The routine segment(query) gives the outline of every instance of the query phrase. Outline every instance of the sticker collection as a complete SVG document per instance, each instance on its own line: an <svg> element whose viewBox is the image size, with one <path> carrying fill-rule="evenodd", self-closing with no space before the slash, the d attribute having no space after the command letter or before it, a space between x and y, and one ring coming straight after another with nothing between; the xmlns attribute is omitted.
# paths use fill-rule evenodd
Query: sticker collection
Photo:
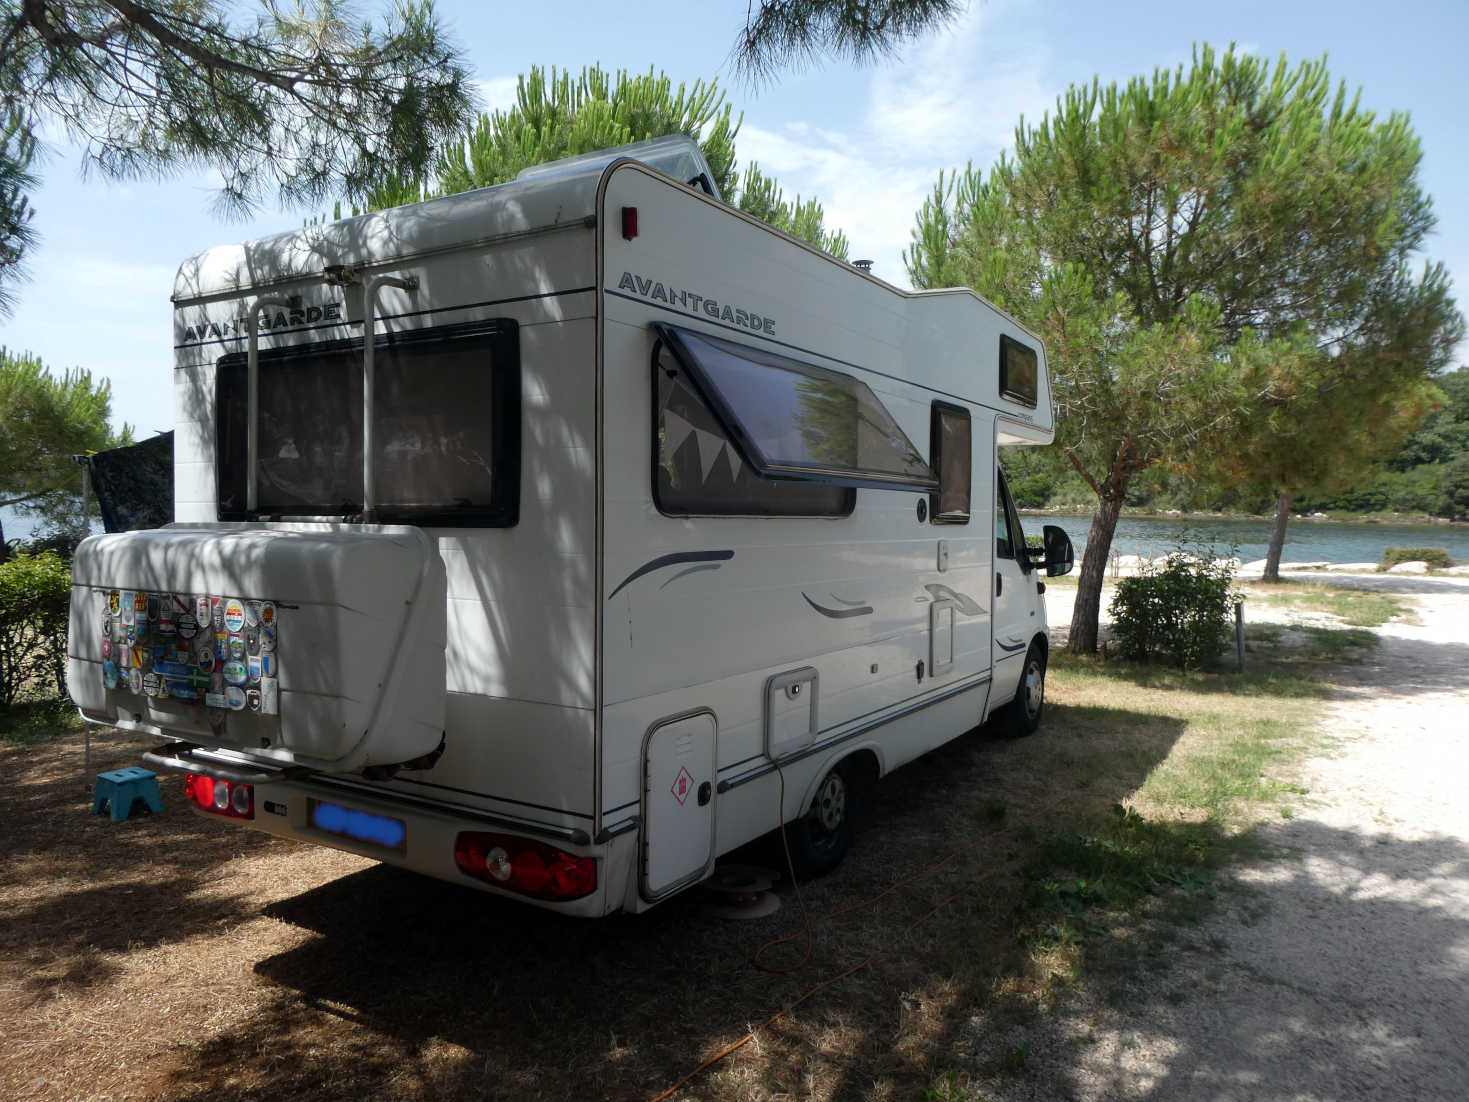
<svg viewBox="0 0 1469 1102"><path fill-rule="evenodd" d="M151 697L199 704L211 708L274 715L279 713L277 641L278 633L277 608L272 602L225 597L115 590L101 593L102 674L105 687Z"/></svg>

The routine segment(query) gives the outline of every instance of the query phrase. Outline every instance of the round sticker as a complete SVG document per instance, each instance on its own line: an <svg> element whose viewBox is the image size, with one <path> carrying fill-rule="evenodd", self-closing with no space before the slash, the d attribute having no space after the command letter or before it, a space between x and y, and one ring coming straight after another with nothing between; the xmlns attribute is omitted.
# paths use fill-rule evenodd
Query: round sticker
<svg viewBox="0 0 1469 1102"><path fill-rule="evenodd" d="M260 621L263 626L271 626L275 624L276 608L272 602L261 602L261 608Z"/></svg>
<svg viewBox="0 0 1469 1102"><path fill-rule="evenodd" d="M215 664L215 657L212 645L207 649L201 649L196 656L196 662L201 671L205 673L209 673L213 671Z"/></svg>
<svg viewBox="0 0 1469 1102"><path fill-rule="evenodd" d="M198 622L192 614L184 613L179 616L176 622L176 629L178 634L185 639L192 639L198 632Z"/></svg>
<svg viewBox="0 0 1469 1102"><path fill-rule="evenodd" d="M243 603L237 599L229 599L225 605L223 615L225 628L232 633L241 631L245 623L245 611Z"/></svg>
<svg viewBox="0 0 1469 1102"><path fill-rule="evenodd" d="M102 640L101 649L102 655L104 659L111 659L113 651L113 644L111 639L104 637Z"/></svg>
<svg viewBox="0 0 1469 1102"><path fill-rule="evenodd" d="M226 690L226 694L227 706L232 710L239 711L244 709L246 705L246 692L242 689L231 685Z"/></svg>
<svg viewBox="0 0 1469 1102"><path fill-rule="evenodd" d="M247 705L250 711L259 713L261 705L261 695L259 689L251 689L246 692Z"/></svg>
<svg viewBox="0 0 1469 1102"><path fill-rule="evenodd" d="M201 595L194 598L193 614L197 623L201 625L207 624L212 617L210 599L206 596Z"/></svg>
<svg viewBox="0 0 1469 1102"><path fill-rule="evenodd" d="M226 662L223 668L224 679L227 684L233 686L242 686L248 681L248 668L244 662L236 661Z"/></svg>
<svg viewBox="0 0 1469 1102"><path fill-rule="evenodd" d="M104 684L107 689L117 689L120 679L120 672L116 663L112 661L104 661L103 666L103 674Z"/></svg>
<svg viewBox="0 0 1469 1102"><path fill-rule="evenodd" d="M274 652L276 648L277 634L275 627L264 624L260 630L260 648L262 652L269 653Z"/></svg>
<svg viewBox="0 0 1469 1102"><path fill-rule="evenodd" d="M263 604L257 600L253 600L245 602L245 611L246 623L250 626L257 626L261 623Z"/></svg>
<svg viewBox="0 0 1469 1102"><path fill-rule="evenodd" d="M143 676L140 670L135 666L129 672L129 691L136 695L141 695L143 691Z"/></svg>

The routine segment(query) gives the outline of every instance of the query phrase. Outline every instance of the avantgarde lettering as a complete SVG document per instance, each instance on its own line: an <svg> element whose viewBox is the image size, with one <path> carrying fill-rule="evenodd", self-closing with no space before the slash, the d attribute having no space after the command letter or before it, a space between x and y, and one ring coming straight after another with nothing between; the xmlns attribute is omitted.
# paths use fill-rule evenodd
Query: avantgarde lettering
<svg viewBox="0 0 1469 1102"><path fill-rule="evenodd" d="M732 326L774 336L776 324L773 319L747 307L736 307L678 286L672 281L659 281L624 270L617 283L617 290L693 314L702 313L710 318Z"/></svg>

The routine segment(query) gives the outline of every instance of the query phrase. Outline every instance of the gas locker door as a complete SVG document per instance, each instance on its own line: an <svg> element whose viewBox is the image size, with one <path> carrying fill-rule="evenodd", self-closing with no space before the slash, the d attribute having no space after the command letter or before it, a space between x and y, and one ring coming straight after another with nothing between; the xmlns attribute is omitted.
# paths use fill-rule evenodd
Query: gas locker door
<svg viewBox="0 0 1469 1102"><path fill-rule="evenodd" d="M663 721L648 734L644 751L642 892L649 902L702 878L712 866L714 841L716 724L713 714L705 711Z"/></svg>

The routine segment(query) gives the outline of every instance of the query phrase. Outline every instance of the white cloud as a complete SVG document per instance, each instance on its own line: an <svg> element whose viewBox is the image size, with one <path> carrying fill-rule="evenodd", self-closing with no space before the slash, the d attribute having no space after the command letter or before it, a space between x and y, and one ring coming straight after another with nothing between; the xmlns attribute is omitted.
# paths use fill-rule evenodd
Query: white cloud
<svg viewBox="0 0 1469 1102"><path fill-rule="evenodd" d="M518 78L513 76L501 76L492 78L476 80L472 82L483 111L487 113L507 110L517 103Z"/></svg>
<svg viewBox="0 0 1469 1102"><path fill-rule="evenodd" d="M909 242L916 213L942 171L972 162L984 170L1013 142L1014 127L1022 115L1034 120L1054 104L1056 88L1050 51L1025 0L995 2L974 6L950 29L913 47L902 60L887 63L870 73L865 111L849 133L820 128L802 120L791 120L772 130L747 121L740 132L738 146L741 162L756 161L785 188L788 197L817 195L826 211L826 225L844 230L852 243L852 258L873 258L875 275L901 286L908 285L900 254Z"/></svg>

